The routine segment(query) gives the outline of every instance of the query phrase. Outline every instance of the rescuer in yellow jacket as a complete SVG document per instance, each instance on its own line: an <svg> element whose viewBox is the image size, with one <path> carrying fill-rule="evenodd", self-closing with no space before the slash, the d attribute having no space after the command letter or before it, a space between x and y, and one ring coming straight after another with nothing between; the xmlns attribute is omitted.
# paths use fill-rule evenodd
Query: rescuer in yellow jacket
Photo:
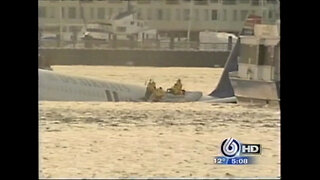
<svg viewBox="0 0 320 180"><path fill-rule="evenodd" d="M145 94L145 98L148 99L149 99L149 97L153 94L156 89L156 83L151 79L150 79L147 86Z"/></svg>
<svg viewBox="0 0 320 180"><path fill-rule="evenodd" d="M165 91L161 88L163 87L160 87L154 91L153 96L153 101L156 102L160 101L165 95Z"/></svg>
<svg viewBox="0 0 320 180"><path fill-rule="evenodd" d="M180 79L179 78L172 88L172 93L175 95L182 95L183 93L182 88L182 84Z"/></svg>

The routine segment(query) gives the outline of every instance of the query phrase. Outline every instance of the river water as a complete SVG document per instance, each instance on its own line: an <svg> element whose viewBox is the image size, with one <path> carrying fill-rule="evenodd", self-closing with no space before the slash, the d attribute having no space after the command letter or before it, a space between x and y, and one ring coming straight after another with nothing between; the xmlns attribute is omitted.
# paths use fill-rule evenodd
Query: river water
<svg viewBox="0 0 320 180"><path fill-rule="evenodd" d="M40 178L98 178L131 177L201 177L212 178L253 177L274 178L280 176L280 109L272 107L251 105L202 103L201 102L181 103L115 102L69 102L39 101L39 152ZM210 93L217 84L223 69L219 68L186 68L128 67L106 66L53 66L53 70L62 73L123 82L144 86L146 81L150 78L154 79L157 84L165 89L172 86L179 77L182 81L184 90L201 91L205 94ZM213 158L217 156L222 156L220 149L222 141L230 136L245 144L261 144L262 148L261 154L256 156L256 163L249 165L221 165L215 164Z"/></svg>

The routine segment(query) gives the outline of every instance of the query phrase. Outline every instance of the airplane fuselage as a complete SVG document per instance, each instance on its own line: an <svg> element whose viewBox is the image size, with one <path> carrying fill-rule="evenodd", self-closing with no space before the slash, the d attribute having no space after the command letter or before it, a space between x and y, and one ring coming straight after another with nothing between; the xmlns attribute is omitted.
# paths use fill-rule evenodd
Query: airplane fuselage
<svg viewBox="0 0 320 180"><path fill-rule="evenodd" d="M144 94L145 88L141 86L132 85L128 84L124 84L107 81L83 77L79 77L67 75L62 74L50 71L44 70L39 69L39 100L58 101L116 101L143 101Z"/></svg>
<svg viewBox="0 0 320 180"><path fill-rule="evenodd" d="M132 85L133 84L118 83L107 80L102 80L85 77L67 75L47 70L39 69L39 100L42 101L106 101L117 102L121 101L136 102L143 102L147 101L144 99L146 88L142 86ZM179 98L173 98L163 102L184 102L199 101L212 103L219 102L224 102L224 103L236 101L235 97L221 98L217 98L212 96L206 95L203 96L201 92L190 92L195 94L191 96Z"/></svg>

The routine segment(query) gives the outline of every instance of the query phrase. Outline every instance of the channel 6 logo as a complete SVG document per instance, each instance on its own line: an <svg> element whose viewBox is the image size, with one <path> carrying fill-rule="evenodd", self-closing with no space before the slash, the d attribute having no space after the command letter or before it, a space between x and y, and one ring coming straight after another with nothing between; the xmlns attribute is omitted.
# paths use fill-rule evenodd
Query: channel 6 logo
<svg viewBox="0 0 320 180"><path fill-rule="evenodd" d="M261 145L259 144L243 144L231 137L224 140L221 145L221 151L224 156L219 156L215 158L215 163L218 164L230 164L234 165L245 164L250 164L254 163L254 157L250 156L244 156L247 155L254 155L261 154Z"/></svg>
<svg viewBox="0 0 320 180"><path fill-rule="evenodd" d="M237 155L244 154L260 154L261 152L261 145L259 144L242 144L234 138L231 137L224 140L221 145L221 151L225 156L229 157L233 157Z"/></svg>

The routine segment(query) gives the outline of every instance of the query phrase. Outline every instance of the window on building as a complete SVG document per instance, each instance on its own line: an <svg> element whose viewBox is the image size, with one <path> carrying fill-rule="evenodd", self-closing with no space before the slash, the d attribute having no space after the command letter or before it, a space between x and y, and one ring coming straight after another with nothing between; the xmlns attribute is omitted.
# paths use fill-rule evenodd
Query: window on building
<svg viewBox="0 0 320 180"><path fill-rule="evenodd" d="M264 19L267 18L267 10L263 10L263 17Z"/></svg>
<svg viewBox="0 0 320 180"><path fill-rule="evenodd" d="M147 20L152 20L152 9L147 9Z"/></svg>
<svg viewBox="0 0 320 180"><path fill-rule="evenodd" d="M76 8L74 7L69 7L68 11L68 15L69 19L75 19L76 17Z"/></svg>
<svg viewBox="0 0 320 180"><path fill-rule="evenodd" d="M94 19L94 8L92 6L90 9L90 18L93 19Z"/></svg>
<svg viewBox="0 0 320 180"><path fill-rule="evenodd" d="M227 5L232 5L236 4L236 0L222 0L222 4Z"/></svg>
<svg viewBox="0 0 320 180"><path fill-rule="evenodd" d="M277 1L275 0L267 0L267 4L277 4Z"/></svg>
<svg viewBox="0 0 320 180"><path fill-rule="evenodd" d="M122 1L120 0L108 0L109 3L122 3Z"/></svg>
<svg viewBox="0 0 320 180"><path fill-rule="evenodd" d="M113 8L109 8L109 17L112 17L113 13Z"/></svg>
<svg viewBox="0 0 320 180"><path fill-rule="evenodd" d="M63 6L61 9L61 17L64 18L65 18L65 8Z"/></svg>
<svg viewBox="0 0 320 180"><path fill-rule="evenodd" d="M62 32L67 32L67 27L65 26L62 27Z"/></svg>
<svg viewBox="0 0 320 180"><path fill-rule="evenodd" d="M268 14L269 19L272 19L273 17L273 11L271 10L269 10L269 16Z"/></svg>
<svg viewBox="0 0 320 180"><path fill-rule="evenodd" d="M209 18L209 11L210 10L207 9L203 10L203 18L206 22L207 21L209 20L208 16Z"/></svg>
<svg viewBox="0 0 320 180"><path fill-rule="evenodd" d="M180 9L176 9L176 20L179 21L181 20L181 10Z"/></svg>
<svg viewBox="0 0 320 180"><path fill-rule="evenodd" d="M218 20L218 11L216 10L212 10L211 13L211 20Z"/></svg>
<svg viewBox="0 0 320 180"><path fill-rule="evenodd" d="M279 12L275 12L275 19L279 19L280 17L280 13Z"/></svg>
<svg viewBox="0 0 320 180"><path fill-rule="evenodd" d="M166 4L171 4L169 5L175 4L179 4L179 0L166 0Z"/></svg>
<svg viewBox="0 0 320 180"><path fill-rule="evenodd" d="M220 1L218 0L210 0L211 3L218 3Z"/></svg>
<svg viewBox="0 0 320 180"><path fill-rule="evenodd" d="M163 10L161 9L157 9L157 20L163 20Z"/></svg>
<svg viewBox="0 0 320 180"><path fill-rule="evenodd" d="M227 21L227 10L225 8L223 11L223 21Z"/></svg>
<svg viewBox="0 0 320 180"><path fill-rule="evenodd" d="M38 16L41 18L45 18L46 16L46 7L40 6L38 8Z"/></svg>
<svg viewBox="0 0 320 180"><path fill-rule="evenodd" d="M199 9L194 9L193 12L193 16L195 21L198 21L199 19Z"/></svg>
<svg viewBox="0 0 320 180"><path fill-rule="evenodd" d="M184 9L183 14L183 20L185 20L186 21L190 19L190 9Z"/></svg>
<svg viewBox="0 0 320 180"><path fill-rule="evenodd" d="M241 12L241 19L243 22L246 18L248 13L248 10L241 10L240 14Z"/></svg>
<svg viewBox="0 0 320 180"><path fill-rule="evenodd" d="M166 9L166 14L165 12L166 18L165 18L168 22L171 18L171 9Z"/></svg>
<svg viewBox="0 0 320 180"><path fill-rule="evenodd" d="M55 7L49 7L48 10L48 14L49 18L55 18Z"/></svg>
<svg viewBox="0 0 320 180"><path fill-rule="evenodd" d="M151 0L137 0L138 4L150 4Z"/></svg>
<svg viewBox="0 0 320 180"><path fill-rule="evenodd" d="M120 26L119 26L115 29L119 32L126 32L126 27Z"/></svg>
<svg viewBox="0 0 320 180"><path fill-rule="evenodd" d="M259 6L259 0L251 0L251 5L255 6Z"/></svg>
<svg viewBox="0 0 320 180"><path fill-rule="evenodd" d="M239 0L239 3L245 4L249 4L250 0Z"/></svg>
<svg viewBox="0 0 320 180"><path fill-rule="evenodd" d="M269 48L264 45L259 45L259 50L258 61L258 65L269 65L268 58L266 57L268 57L266 53L266 52L268 49Z"/></svg>
<svg viewBox="0 0 320 180"><path fill-rule="evenodd" d="M137 19L142 20L143 19L142 12L141 8L140 7L137 11Z"/></svg>
<svg viewBox="0 0 320 180"><path fill-rule="evenodd" d="M194 4L197 5L207 5L208 3L208 1L206 0L194 0Z"/></svg>
<svg viewBox="0 0 320 180"><path fill-rule="evenodd" d="M71 32L79 32L81 29L81 27L79 26L70 26L69 29Z"/></svg>
<svg viewBox="0 0 320 180"><path fill-rule="evenodd" d="M237 17L238 15L237 16L238 11L237 10L233 10L233 21L237 21Z"/></svg>
<svg viewBox="0 0 320 180"><path fill-rule="evenodd" d="M100 19L105 19L105 8L100 7L99 9L98 7L97 14L97 18Z"/></svg>
<svg viewBox="0 0 320 180"><path fill-rule="evenodd" d="M82 7L80 7L80 18L84 18L84 8Z"/></svg>

